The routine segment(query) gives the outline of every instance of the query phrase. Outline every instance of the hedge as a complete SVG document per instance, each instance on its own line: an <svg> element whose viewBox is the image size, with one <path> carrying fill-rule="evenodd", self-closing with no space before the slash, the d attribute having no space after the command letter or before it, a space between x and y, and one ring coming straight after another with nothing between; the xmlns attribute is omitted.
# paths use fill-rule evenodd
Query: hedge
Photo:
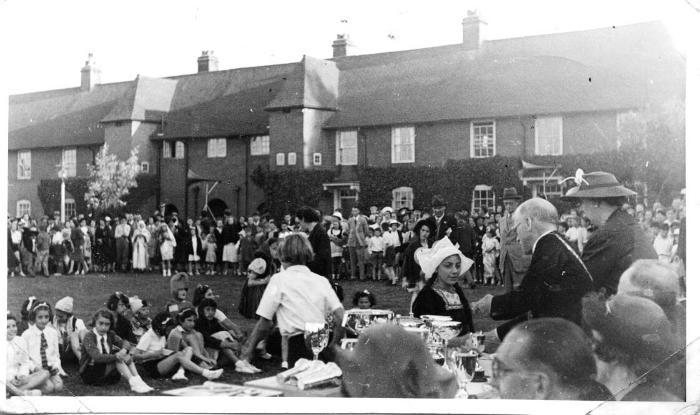
<svg viewBox="0 0 700 415"><path fill-rule="evenodd" d="M405 186L412 187L414 194L414 207L419 208L429 206L433 194L441 194L452 209L470 206L474 187L480 184L491 185L499 203L505 187L515 187L521 195L524 189L518 173L522 166L522 157L509 157L497 156L491 158L459 160L447 160L442 167L416 166L367 167L358 169L358 178L361 190L358 201L362 210L368 210L369 206L391 206L393 188ZM586 172L597 171L612 172L626 187L635 188L635 183L646 182L651 200L659 200L668 205L673 192L685 187L684 154L675 154L673 160L664 160L653 152L641 149L629 148L612 152L555 156L526 156L527 161L539 165L555 165L559 168L557 174L565 177L572 176L579 167ZM304 204L316 207L323 196L322 183L334 181L335 171L272 171L267 168L258 168L251 176L253 182L264 190L266 197L265 204L276 217ZM558 200L556 204L559 209L567 209L570 205Z"/></svg>

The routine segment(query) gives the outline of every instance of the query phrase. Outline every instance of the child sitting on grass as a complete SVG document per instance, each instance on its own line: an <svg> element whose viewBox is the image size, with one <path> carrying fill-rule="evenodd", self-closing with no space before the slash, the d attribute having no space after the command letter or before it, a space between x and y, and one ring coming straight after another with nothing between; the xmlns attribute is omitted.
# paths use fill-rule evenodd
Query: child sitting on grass
<svg viewBox="0 0 700 415"><path fill-rule="evenodd" d="M35 363L30 360L27 351L27 345L22 337L17 336L17 320L15 316L8 313L7 318L7 349L6 386L10 394L17 396L37 396L42 394L41 389L47 390L47 385L50 375L49 371L37 367Z"/></svg>
<svg viewBox="0 0 700 415"><path fill-rule="evenodd" d="M217 309L217 304L215 300L208 298L204 298L200 303L198 309L198 318L195 325L195 329L203 335L204 343L209 355L213 357L217 362L219 359L219 353L223 354L225 360L235 364L235 372L252 374L261 372L248 363L244 360L239 360L238 356L241 351L241 346L219 322L215 317Z"/></svg>
<svg viewBox="0 0 700 415"><path fill-rule="evenodd" d="M113 331L122 339L129 342L132 346L136 344L136 338L133 332L130 317L130 301L128 297L121 292L118 291L111 294L106 304L107 308L112 314L113 320L109 330Z"/></svg>
<svg viewBox="0 0 700 415"><path fill-rule="evenodd" d="M172 319L177 322L178 313L187 308L194 308L193 304L187 300L189 282L189 278L187 274L183 272L178 272L170 278L170 288L172 299L167 304L167 310L170 314Z"/></svg>
<svg viewBox="0 0 700 415"><path fill-rule="evenodd" d="M198 374L209 380L218 379L222 374L224 370L209 370L201 367L192 362L193 350L190 346L178 351L174 351L166 348L166 333L172 321L168 312L161 312L155 316L148 331L141 337L134 353L134 359L139 362L146 375L154 379L169 377L173 380L187 380L185 370Z"/></svg>
<svg viewBox="0 0 700 415"><path fill-rule="evenodd" d="M56 302L54 309L55 314L52 325L59 333L59 352L62 363L74 361L79 362L81 355L80 332L87 330L83 320L78 318L73 315L73 297L65 297Z"/></svg>
<svg viewBox="0 0 700 415"><path fill-rule="evenodd" d="M197 315L194 309L190 308L186 308L178 313L177 320L179 324L170 331L167 340L167 348L174 351L180 351L184 350L188 347L192 349L192 360L202 368L210 370L217 366L216 360L209 356L205 348L203 335L195 329Z"/></svg>
<svg viewBox="0 0 700 415"><path fill-rule="evenodd" d="M105 309L100 309L94 315L92 325L93 329L87 332L83 340L81 361L79 367L80 376L85 384L97 386L112 385L118 383L121 377L127 380L132 391L138 393L147 393L154 390L144 382L140 376L129 352L132 346L129 342L122 340L112 329L114 318L111 312Z"/></svg>
<svg viewBox="0 0 700 415"><path fill-rule="evenodd" d="M34 305L29 314L29 319L33 324L22 335L22 339L26 342L27 350L30 360L42 368L50 373L50 378L43 383L41 391L45 394L49 394L55 392L60 392L63 388L63 382L60 376L61 368L61 364L59 352L58 332L49 325L51 318L51 308L49 304L45 302L39 302Z"/></svg>

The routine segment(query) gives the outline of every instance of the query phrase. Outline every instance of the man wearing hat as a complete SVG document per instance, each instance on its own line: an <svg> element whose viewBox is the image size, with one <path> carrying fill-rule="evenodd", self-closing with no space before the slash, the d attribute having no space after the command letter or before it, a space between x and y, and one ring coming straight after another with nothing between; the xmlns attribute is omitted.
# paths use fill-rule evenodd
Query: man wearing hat
<svg viewBox="0 0 700 415"><path fill-rule="evenodd" d="M353 280L357 278L356 270L359 269L359 276L360 280L365 280L365 264L367 260L367 238L371 235L367 220L364 216L360 214L360 210L357 206L353 206L351 210L351 215L347 221L348 233L348 248L350 260L350 279Z"/></svg>
<svg viewBox="0 0 700 415"><path fill-rule="evenodd" d="M529 267L531 259L529 255L524 254L522 248L517 239L517 235L514 222L512 217L522 198L517 192L516 187L509 187L504 189L503 202L505 209L504 215L499 222L500 235L501 239L501 250L499 268L503 278L506 291L510 292L519 286Z"/></svg>
<svg viewBox="0 0 700 415"><path fill-rule="evenodd" d="M440 240L446 236L448 236L453 243L455 242L453 238L455 237L453 232L457 227L457 223L454 217L446 213L446 208L447 204L441 195L434 195L432 199L432 210L433 214L430 219L435 223L436 233L436 240Z"/></svg>
<svg viewBox="0 0 700 415"><path fill-rule="evenodd" d="M585 245L581 256L594 280L595 288L604 290L607 295L616 293L620 275L637 259L657 259L657 255L650 240L633 217L621 209L629 196L637 195L634 191L628 189L621 185L613 174L605 172L594 172L585 174L579 169L574 179L577 186L569 190L563 199L578 202L583 215L589 218L592 224L598 228Z"/></svg>

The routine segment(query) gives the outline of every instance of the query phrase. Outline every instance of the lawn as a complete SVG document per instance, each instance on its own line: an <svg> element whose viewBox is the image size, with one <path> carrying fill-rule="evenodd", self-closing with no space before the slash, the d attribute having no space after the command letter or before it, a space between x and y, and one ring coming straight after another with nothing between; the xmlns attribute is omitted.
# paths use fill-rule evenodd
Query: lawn
<svg viewBox="0 0 700 415"><path fill-rule="evenodd" d="M28 296L33 295L52 304L64 296L72 296L74 300L74 313L88 324L94 311L103 306L110 294L115 291L121 291L130 296L137 295L155 305L151 310L152 317L170 297L169 288L169 279L155 273L149 274L92 274L84 276L65 276L45 278L8 278L8 309L19 317L19 311L22 303ZM196 276L190 279L192 288L200 283L208 284L219 297L217 301L221 309L235 322L250 332L255 324L255 320L247 320L237 313L237 309L243 278L216 276ZM344 291L344 307L352 308L352 296L357 291L368 289L374 294L378 301L377 308L391 309L398 314L407 315L410 296L405 290L380 282L340 281ZM63 365L70 377L64 378L65 389L62 395L70 396L119 395L133 395L125 381L111 387L94 387L83 385L77 374L77 365ZM224 374L218 381L239 384L249 380L273 375L279 372L279 359L274 358L269 361L259 360L253 363L264 371L257 375L238 374L232 368L225 368ZM157 394L161 391L184 386L185 383L168 380L158 380L146 379L147 383L157 390L151 394ZM487 293L498 291L492 288L480 287L473 290L465 289L465 293L470 301L476 301ZM475 317L476 328L486 331L496 326L492 320L482 317ZM203 384L204 378L190 373L189 385Z"/></svg>

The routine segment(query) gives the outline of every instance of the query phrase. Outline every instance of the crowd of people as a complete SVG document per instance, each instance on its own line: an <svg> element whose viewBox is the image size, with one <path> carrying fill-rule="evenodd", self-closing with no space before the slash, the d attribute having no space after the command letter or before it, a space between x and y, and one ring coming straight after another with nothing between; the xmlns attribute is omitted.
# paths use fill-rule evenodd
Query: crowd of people
<svg viewBox="0 0 700 415"><path fill-rule="evenodd" d="M224 367L231 364L238 373L259 373L254 359L281 356L282 367L292 367L299 358L313 358L303 336L306 322L326 322L332 330L330 345L320 356L325 360L336 360L343 368L343 392L349 396L418 397L450 397L455 382L433 363L424 345L396 327L374 326L358 334L373 341L360 341L352 353L334 348L350 332L340 324L344 316L340 279L379 280L408 289L412 293L409 308L414 315L444 315L462 323L460 336L450 341L451 348L465 345L469 334L479 329L472 317L481 313L503 323L487 333L487 341L497 346L492 380L502 397L527 399L640 400L675 400L684 397L684 364L685 318L682 274L685 246L684 205L679 198L667 209L653 205L654 217L648 218L644 206L631 208L627 201L635 193L623 186L609 173L595 172L583 176L566 195L578 208L561 216L549 201L537 198L524 201L514 188L504 189L503 206L472 215L464 208L451 215L442 196L433 197L431 209L380 209L373 205L365 216L354 206L347 220L339 210L327 216L308 206L279 220L257 215L236 219L228 211L222 219L180 220L176 214L165 218L158 213L144 221L137 215L124 215L113 228L107 216L96 222L80 216L62 226L53 218L11 220L8 234L13 275L127 271L146 271L160 265L162 275L170 278L171 301L157 305L116 291L87 325L72 315L74 298L63 298L53 306L30 296L22 306L21 319L8 314L8 386L14 394L51 393L62 389L63 362L76 360L83 383L103 386L124 379L135 393L146 393L152 390L141 377L186 380L188 372L210 379L220 378ZM203 271L208 274L246 275L238 312L258 322L249 336L219 309L212 288L199 284L190 299L190 277ZM472 289L476 284L503 284L500 295L487 295L471 305L460 284ZM372 308L377 300L370 291L360 291L352 301L359 308ZM386 357L386 352L406 349L399 360ZM679 231L669 250L661 243Z"/></svg>

